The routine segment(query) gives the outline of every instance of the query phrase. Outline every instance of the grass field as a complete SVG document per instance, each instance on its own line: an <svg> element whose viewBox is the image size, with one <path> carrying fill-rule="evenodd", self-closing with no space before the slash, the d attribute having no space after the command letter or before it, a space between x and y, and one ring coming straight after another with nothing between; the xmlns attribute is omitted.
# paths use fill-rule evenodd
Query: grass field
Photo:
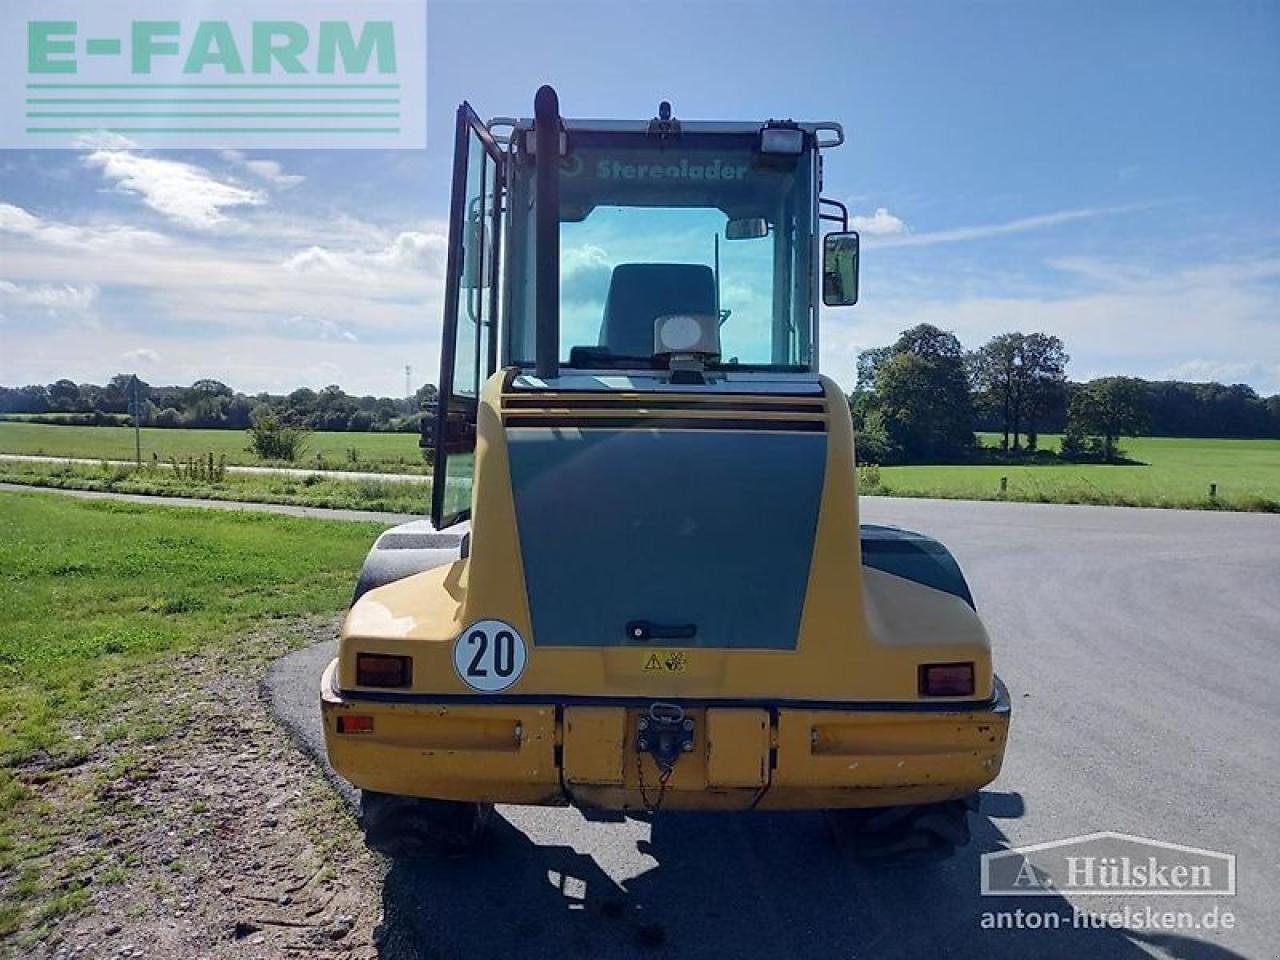
<svg viewBox="0 0 1280 960"><path fill-rule="evenodd" d="M1136 438L1123 440L1124 453L1136 464L936 465L881 467L879 487L864 491L887 495L1197 508L1280 511L1280 440L1247 440L1163 438ZM1056 451L1060 437L1044 437L1042 448ZM1000 478L1008 477L1008 490L1001 494ZM1210 484L1217 484L1216 497L1210 498ZM980 438L993 446L994 434Z"/></svg>
<svg viewBox="0 0 1280 960"><path fill-rule="evenodd" d="M135 455L134 431L129 427L105 427L35 424L0 421L0 453L11 453L114 460L132 460ZM304 454L297 465L314 466L318 454L328 468L410 472L426 472L417 434L392 433L315 432L308 437ZM254 465L263 462L247 449L247 431L143 428L141 432L143 460L178 458L205 455L225 456L229 464ZM353 449L358 456L354 463L349 453Z"/></svg>
<svg viewBox="0 0 1280 960"><path fill-rule="evenodd" d="M1280 440L1138 438L1123 440L1123 449L1134 464L982 464L881 467L879 485L862 485L865 494L1212 509L1280 511ZM0 479L41 485L146 493L404 512L423 512L427 502L426 488L380 481L346 481L338 477L307 481L231 476L218 485L192 486L164 476L163 469L134 474L96 467L36 466L0 461ZM129 428L61 426L0 422L0 452L128 460L133 454L133 434ZM305 463L322 453L328 467L425 473L415 435L374 433L313 433ZM241 431L144 429L144 458L156 451L161 461L212 452L234 464L258 463L244 448L247 436ZM1042 449L1056 451L1060 437L1042 437ZM999 438L989 433L979 437L989 447ZM347 458L351 447L359 452L358 464ZM1008 477L1007 490L1001 492L1001 477ZM1210 497L1210 484L1217 484L1216 496Z"/></svg>
<svg viewBox="0 0 1280 960"><path fill-rule="evenodd" d="M284 517L72 500L52 494L0 493L0 609L5 613L0 639L0 954L7 935L36 935L87 902L86 884L110 882L124 866L105 859L71 865L73 838L118 821L107 779L83 795L66 796L72 773L90 758L112 749L126 763L122 746L156 743L183 717L177 708L166 713L162 703L181 678L161 678L181 654L261 657L250 638L265 625L339 612L346 604L362 558L380 528L371 524L300 520ZM162 704L140 723L133 708L142 696Z"/></svg>
<svg viewBox="0 0 1280 960"><path fill-rule="evenodd" d="M235 501L272 503L321 508L371 510L404 513L427 513L430 503L430 484L369 476L351 477L336 471L302 476L226 473L221 480L184 479L167 467L146 465L139 471L130 466L0 461L0 481L40 487Z"/></svg>

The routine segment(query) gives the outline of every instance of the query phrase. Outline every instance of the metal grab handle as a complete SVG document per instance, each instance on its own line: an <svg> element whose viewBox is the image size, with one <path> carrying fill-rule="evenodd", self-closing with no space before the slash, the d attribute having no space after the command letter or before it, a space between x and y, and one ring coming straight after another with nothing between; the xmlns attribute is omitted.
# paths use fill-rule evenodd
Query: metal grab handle
<svg viewBox="0 0 1280 960"><path fill-rule="evenodd" d="M697 624L656 624L646 620L636 620L628 623L625 628L628 638L636 642L642 642L650 640L687 640L695 638L697 634Z"/></svg>

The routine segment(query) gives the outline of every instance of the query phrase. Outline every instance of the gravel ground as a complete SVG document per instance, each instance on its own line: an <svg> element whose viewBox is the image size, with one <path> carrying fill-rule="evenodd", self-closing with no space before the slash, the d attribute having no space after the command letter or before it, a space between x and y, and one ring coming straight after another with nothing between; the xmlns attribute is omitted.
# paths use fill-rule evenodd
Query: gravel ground
<svg viewBox="0 0 1280 960"><path fill-rule="evenodd" d="M120 690L123 718L134 727L177 718L165 734L135 747L101 751L74 770L48 772L43 795L64 821L56 859L66 864L66 880L71 883L85 854L94 854L95 869L113 878L93 885L97 892L86 910L70 918L42 945L18 949L12 956L64 958L318 958L369 960L388 944L380 929L382 863L363 847L352 813L271 716L257 689L263 664L288 646L275 633L246 640L249 656L238 659L185 657L172 663L146 690ZM288 628L289 643L332 637L332 623Z"/></svg>

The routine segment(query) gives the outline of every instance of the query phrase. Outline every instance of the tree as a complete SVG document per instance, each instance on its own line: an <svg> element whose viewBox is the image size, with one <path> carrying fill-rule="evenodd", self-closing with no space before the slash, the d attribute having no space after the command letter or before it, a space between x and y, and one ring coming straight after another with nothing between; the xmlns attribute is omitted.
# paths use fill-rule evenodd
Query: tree
<svg viewBox="0 0 1280 960"><path fill-rule="evenodd" d="M247 429L251 424L253 411L255 407L255 402L242 394L236 393L226 404L223 410L224 425L230 429Z"/></svg>
<svg viewBox="0 0 1280 960"><path fill-rule="evenodd" d="M29 385L19 388L0 387L0 412L7 413L46 413L50 407L50 402L47 388L42 385Z"/></svg>
<svg viewBox="0 0 1280 960"><path fill-rule="evenodd" d="M195 381L192 385L191 390L199 394L230 397L234 394L230 387L218 380L209 378L205 378Z"/></svg>
<svg viewBox="0 0 1280 960"><path fill-rule="evenodd" d="M129 413L133 399L132 385L134 378L133 374L119 373L114 375L103 389L101 395L101 408L104 412L121 413ZM139 379L137 383L138 400L140 403L149 397L150 385Z"/></svg>
<svg viewBox="0 0 1280 960"><path fill-rule="evenodd" d="M1012 433L1014 450L1018 445L1017 433L1013 428L1016 418L1018 370L1021 343L1024 338L1021 333L1008 333L995 336L969 357L970 377L981 404L997 412L1002 428L1002 449L1008 452Z"/></svg>
<svg viewBox="0 0 1280 960"><path fill-rule="evenodd" d="M258 418L249 430L249 445L247 449L263 460L294 461L304 452L309 431L302 427L286 424L271 414Z"/></svg>
<svg viewBox="0 0 1280 960"><path fill-rule="evenodd" d="M1023 410L1015 423L1015 439L1017 430L1025 421L1028 449L1036 450L1040 421L1062 397L1066 381L1065 368L1070 359L1058 337L1041 333L1033 333L1025 337L1022 342L1020 371L1022 384L1020 395Z"/></svg>
<svg viewBox="0 0 1280 960"><path fill-rule="evenodd" d="M158 412L155 418L154 422L157 427L170 428L175 428L181 426L181 416L178 410L172 407L166 407Z"/></svg>
<svg viewBox="0 0 1280 960"><path fill-rule="evenodd" d="M1063 444L1063 452L1070 456L1085 448L1084 438L1099 438L1101 456L1109 462L1121 454L1116 441L1122 436L1137 436L1146 431L1149 421L1146 405L1146 383L1140 379L1128 377L1107 377L1090 381L1077 392L1070 405L1067 434Z"/></svg>
<svg viewBox="0 0 1280 960"><path fill-rule="evenodd" d="M900 458L900 453L889 434L883 410L871 409L862 420L855 439L855 459L858 464L880 464L893 463Z"/></svg>
<svg viewBox="0 0 1280 960"><path fill-rule="evenodd" d="M889 440L906 462L924 462L951 459L966 453L974 444L972 404L960 356L924 356L909 352L899 352L878 368L876 379L876 408L882 415Z"/></svg>
<svg viewBox="0 0 1280 960"><path fill-rule="evenodd" d="M357 404L355 400L344 393L339 385L333 384L322 389L316 397L315 409L309 424L316 429L335 431L345 430L352 415L356 412Z"/></svg>
<svg viewBox="0 0 1280 960"><path fill-rule="evenodd" d="M923 323L904 331L892 348L893 353L909 353L936 360L951 360L960 365L964 354L962 346L954 334L927 323Z"/></svg>
<svg viewBox="0 0 1280 960"><path fill-rule="evenodd" d="M80 401L80 387L73 381L65 378L48 385L47 392L51 409L60 412L72 412L76 410Z"/></svg>
<svg viewBox="0 0 1280 960"><path fill-rule="evenodd" d="M309 423L314 414L318 395L313 390L304 387L292 391L285 400L282 417L291 422L302 424Z"/></svg>
<svg viewBox="0 0 1280 960"><path fill-rule="evenodd" d="M875 375L880 364L890 358L894 352L894 348L890 346L870 349L860 352L857 359L856 378L856 391L870 391L874 389Z"/></svg>
<svg viewBox="0 0 1280 960"><path fill-rule="evenodd" d="M1025 424L1028 448L1034 450L1037 444L1039 421L1061 397L1065 382L1065 366L1069 359L1059 338L1041 333L1025 335L1019 331L995 336L969 358L970 375L980 400L998 413L1002 426L1004 451L1009 451L1011 436L1013 449L1018 451Z"/></svg>
<svg viewBox="0 0 1280 960"><path fill-rule="evenodd" d="M903 332L892 346L865 351L859 357L859 386L850 402L858 437L860 459L869 461L872 451L880 455L882 462L951 459L965 453L973 444L973 409L964 363L964 351L955 335L928 324L921 324Z"/></svg>

